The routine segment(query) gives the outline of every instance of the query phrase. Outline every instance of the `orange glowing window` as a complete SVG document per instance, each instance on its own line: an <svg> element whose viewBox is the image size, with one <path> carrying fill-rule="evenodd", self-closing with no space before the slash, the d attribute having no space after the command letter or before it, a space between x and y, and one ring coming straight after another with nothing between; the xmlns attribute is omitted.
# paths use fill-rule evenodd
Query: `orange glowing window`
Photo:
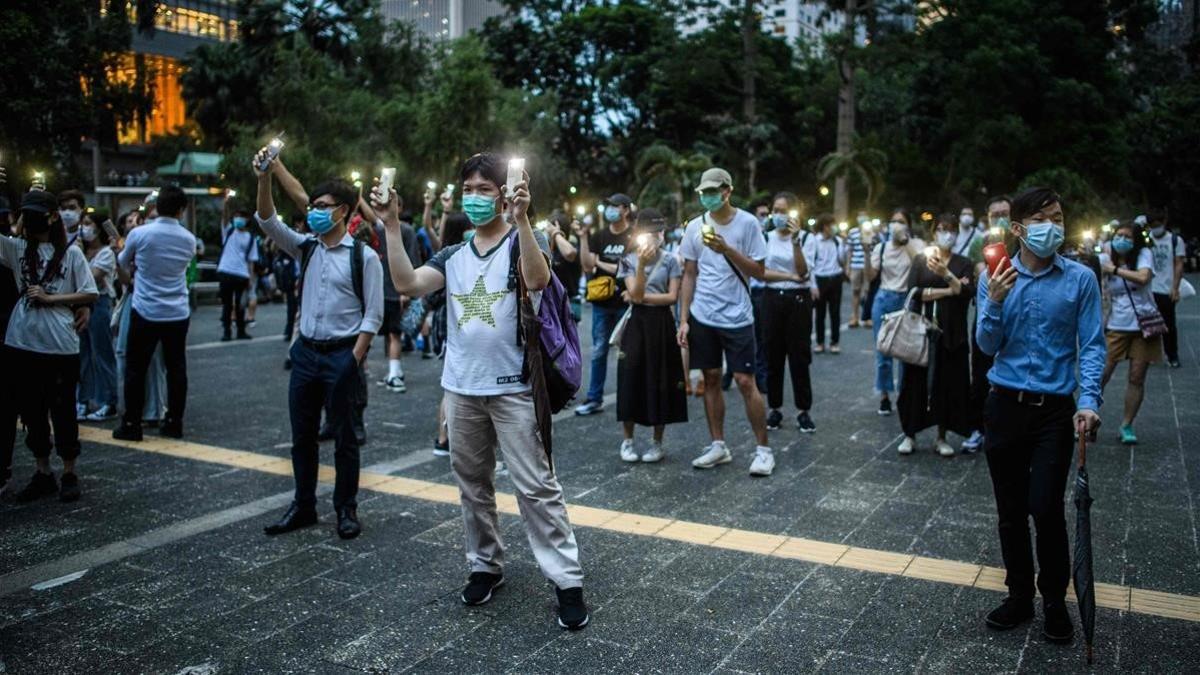
<svg viewBox="0 0 1200 675"><path fill-rule="evenodd" d="M177 60L165 56L124 54L120 59L119 64L109 76L116 82L136 82L138 61L141 60L144 76L153 93L153 103L150 113L145 120L118 126L118 141L122 144L144 144L156 137L174 132L186 122L186 108L181 92L179 77L184 69Z"/></svg>

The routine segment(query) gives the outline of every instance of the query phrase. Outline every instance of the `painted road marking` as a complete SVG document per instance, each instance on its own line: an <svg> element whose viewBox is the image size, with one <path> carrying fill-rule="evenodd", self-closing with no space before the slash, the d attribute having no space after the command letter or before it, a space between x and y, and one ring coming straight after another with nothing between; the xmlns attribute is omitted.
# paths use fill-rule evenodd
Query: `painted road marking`
<svg viewBox="0 0 1200 675"><path fill-rule="evenodd" d="M794 559L838 567L1004 592L1004 569L983 565L852 546L797 537L731 528L580 505L568 506L571 523L575 525L776 557ZM281 475L291 475L291 463L288 459L170 439L148 438L141 442L116 441L108 429L80 426L80 440ZM1101 607L1200 623L1200 598L1114 584L1096 583L1096 603ZM448 504L459 504L459 488L450 485L363 470L360 475L360 489ZM516 499L512 494L496 493L497 511L511 515L520 515ZM323 465L319 472L319 481L332 484L335 469Z"/></svg>

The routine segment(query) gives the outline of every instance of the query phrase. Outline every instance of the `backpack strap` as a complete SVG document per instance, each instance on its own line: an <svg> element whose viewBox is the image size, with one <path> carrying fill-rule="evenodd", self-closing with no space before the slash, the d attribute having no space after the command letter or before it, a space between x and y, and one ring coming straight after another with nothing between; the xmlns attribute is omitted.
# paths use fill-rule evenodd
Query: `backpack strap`
<svg viewBox="0 0 1200 675"><path fill-rule="evenodd" d="M300 244L301 260L297 291L297 301L298 307L302 305L304 284L309 263L316 249L318 242L315 238L311 239L307 239Z"/></svg>
<svg viewBox="0 0 1200 675"><path fill-rule="evenodd" d="M524 347L524 337L520 317L520 302L528 293L524 280L519 271L520 252L519 235L514 227L509 251L510 259L507 288L518 293L517 300L516 342L517 347Z"/></svg>
<svg viewBox="0 0 1200 675"><path fill-rule="evenodd" d="M359 301L362 312L365 316L364 269L363 271L364 245L362 241L356 238L352 249L351 270L352 285L355 293Z"/></svg>

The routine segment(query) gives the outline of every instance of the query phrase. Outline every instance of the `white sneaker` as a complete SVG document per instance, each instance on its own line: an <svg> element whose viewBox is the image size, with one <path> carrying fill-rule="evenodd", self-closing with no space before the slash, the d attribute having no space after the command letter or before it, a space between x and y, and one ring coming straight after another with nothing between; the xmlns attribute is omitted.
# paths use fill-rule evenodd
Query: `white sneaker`
<svg viewBox="0 0 1200 675"><path fill-rule="evenodd" d="M956 453L953 447L943 440L939 440L936 445L937 452L943 457L953 457Z"/></svg>
<svg viewBox="0 0 1200 675"><path fill-rule="evenodd" d="M399 393L406 393L407 389L404 377L400 376L394 376L386 379L385 384L387 388L391 391Z"/></svg>
<svg viewBox="0 0 1200 675"><path fill-rule="evenodd" d="M981 448L983 441L983 434L978 430L973 430L969 438L965 439L961 445L962 451L969 453L977 451Z"/></svg>
<svg viewBox="0 0 1200 675"><path fill-rule="evenodd" d="M637 453L633 439L624 439L620 447L620 457L623 461L632 463L640 461L640 457Z"/></svg>
<svg viewBox="0 0 1200 675"><path fill-rule="evenodd" d="M649 450L642 456L641 461L644 463L655 463L660 461L664 458L664 454L661 443L655 442L652 441Z"/></svg>
<svg viewBox="0 0 1200 675"><path fill-rule="evenodd" d="M729 463L732 459L731 454L727 446L724 442L713 442L705 453L693 460L692 467L700 469L709 469L721 464Z"/></svg>
<svg viewBox="0 0 1200 675"><path fill-rule="evenodd" d="M898 447L898 453L904 455L912 454L914 450L915 440L911 437L905 437Z"/></svg>
<svg viewBox="0 0 1200 675"><path fill-rule="evenodd" d="M753 476L768 476L772 474L775 464L773 453L769 448L759 447L756 451L755 457L751 464L749 472Z"/></svg>
<svg viewBox="0 0 1200 675"><path fill-rule="evenodd" d="M87 418L87 406L82 403L76 403L76 409L77 421L85 421Z"/></svg>
<svg viewBox="0 0 1200 675"><path fill-rule="evenodd" d="M106 421L114 418L117 416L116 411L112 406L105 404L92 413L87 415L86 418L89 421Z"/></svg>

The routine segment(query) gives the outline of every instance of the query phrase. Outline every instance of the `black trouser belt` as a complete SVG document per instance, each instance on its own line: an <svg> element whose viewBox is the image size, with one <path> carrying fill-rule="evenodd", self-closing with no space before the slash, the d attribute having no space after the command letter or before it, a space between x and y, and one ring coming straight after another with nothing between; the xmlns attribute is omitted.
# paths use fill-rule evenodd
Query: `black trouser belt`
<svg viewBox="0 0 1200 675"><path fill-rule="evenodd" d="M317 340L301 336L300 340L305 346L314 350L320 353L328 353L348 348L352 348L357 342L357 336L325 340Z"/></svg>
<svg viewBox="0 0 1200 675"><path fill-rule="evenodd" d="M783 289L766 287L765 291L773 295L786 296L792 296L809 295L809 289L805 288Z"/></svg>
<svg viewBox="0 0 1200 675"><path fill-rule="evenodd" d="M991 391L996 394L1022 404L1039 407L1049 404L1055 405L1074 404L1074 398L1068 395L1046 394L1006 388L992 384Z"/></svg>

